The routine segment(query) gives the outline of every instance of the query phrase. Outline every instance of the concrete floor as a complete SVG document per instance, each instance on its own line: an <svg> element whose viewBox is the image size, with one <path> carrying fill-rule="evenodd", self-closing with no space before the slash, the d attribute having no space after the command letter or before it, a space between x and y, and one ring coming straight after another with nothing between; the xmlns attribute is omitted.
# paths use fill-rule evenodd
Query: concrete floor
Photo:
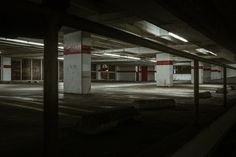
<svg viewBox="0 0 236 157"><path fill-rule="evenodd" d="M83 95L63 94L63 84L59 83L59 103L60 117L59 121L60 127L59 131L60 145L59 151L62 156L80 156L84 157L95 156L107 156L111 157L124 156L145 156L150 152L163 156L167 155L174 151L188 140L218 116L224 112L222 104L222 94L215 94L215 89L223 86L221 85L201 85L200 91L210 91L214 97L207 99L201 99L200 104L200 125L197 127L193 126L194 111L193 100L193 90L192 85L179 84L170 88L157 88L154 83L92 83L92 93L87 95ZM24 154L24 156L42 156L43 118L42 101L42 85L36 84L0 84L0 148L0 152L11 156L19 156L19 154ZM84 114L95 112L118 106L123 106L132 105L133 101L139 99L152 99L155 98L174 98L177 103L175 108L161 110L145 111L141 113L142 118L138 121L121 124L116 128L108 132L98 135L86 135L76 132L74 127L79 118ZM229 101L233 101L236 91L229 91Z"/></svg>

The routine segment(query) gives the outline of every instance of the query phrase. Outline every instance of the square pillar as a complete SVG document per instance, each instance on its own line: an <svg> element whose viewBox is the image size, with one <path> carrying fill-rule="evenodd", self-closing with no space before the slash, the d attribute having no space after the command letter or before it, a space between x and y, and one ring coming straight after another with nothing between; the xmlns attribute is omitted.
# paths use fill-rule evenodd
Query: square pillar
<svg viewBox="0 0 236 157"><path fill-rule="evenodd" d="M199 79L199 84L203 84L204 78L203 79L204 75L204 67L202 62L199 62L198 67L199 73L199 77L198 81ZM194 81L194 63L192 60L191 65L191 82L193 85Z"/></svg>
<svg viewBox="0 0 236 157"><path fill-rule="evenodd" d="M97 72L96 79L98 80L102 80L101 77L101 65L100 64L96 64L96 74Z"/></svg>
<svg viewBox="0 0 236 157"><path fill-rule="evenodd" d="M11 58L10 57L6 57L2 56L1 59L2 57L2 62L1 60L2 66L1 64L2 70L2 81L11 81Z"/></svg>
<svg viewBox="0 0 236 157"><path fill-rule="evenodd" d="M78 31L76 32L69 33L65 35L64 36L64 67L64 93L82 94L86 94L90 93L91 89L91 43L90 34L86 32Z"/></svg>
<svg viewBox="0 0 236 157"><path fill-rule="evenodd" d="M156 66L156 78L157 86L164 86L168 87L173 86L173 59L172 55L165 53L159 53L161 54L156 54L156 61L157 59Z"/></svg>

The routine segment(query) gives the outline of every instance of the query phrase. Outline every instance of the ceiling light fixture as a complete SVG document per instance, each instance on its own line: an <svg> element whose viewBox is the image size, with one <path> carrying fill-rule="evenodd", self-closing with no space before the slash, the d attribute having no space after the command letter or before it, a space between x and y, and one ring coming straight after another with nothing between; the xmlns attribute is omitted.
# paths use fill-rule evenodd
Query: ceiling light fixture
<svg viewBox="0 0 236 157"><path fill-rule="evenodd" d="M188 42L188 40L180 36L170 32L168 32L168 36L169 35L175 38L184 42Z"/></svg>
<svg viewBox="0 0 236 157"><path fill-rule="evenodd" d="M215 53L213 53L213 52L203 48L197 48L196 51L206 55L210 54L216 56L218 55Z"/></svg>
<svg viewBox="0 0 236 157"><path fill-rule="evenodd" d="M94 56L99 56L100 57L104 55L100 54L91 54Z"/></svg>
<svg viewBox="0 0 236 157"><path fill-rule="evenodd" d="M121 56L121 57L129 59L140 60L142 59L138 57L126 56Z"/></svg>
<svg viewBox="0 0 236 157"><path fill-rule="evenodd" d="M44 45L44 43L34 42L24 40L16 39L4 38L0 37L0 40L9 41L9 42L13 42L21 44L26 44L30 45L39 46L43 47ZM58 49L63 50L64 50L64 47L62 46L58 46ZM61 44L63 43L58 43Z"/></svg>
<svg viewBox="0 0 236 157"><path fill-rule="evenodd" d="M64 57L58 57L58 60L64 60Z"/></svg>
<svg viewBox="0 0 236 157"><path fill-rule="evenodd" d="M113 54L109 53L105 53L102 55L108 56L117 57L121 57L121 55Z"/></svg>
<svg viewBox="0 0 236 157"><path fill-rule="evenodd" d="M156 60L152 59L151 59L148 61L156 63Z"/></svg>

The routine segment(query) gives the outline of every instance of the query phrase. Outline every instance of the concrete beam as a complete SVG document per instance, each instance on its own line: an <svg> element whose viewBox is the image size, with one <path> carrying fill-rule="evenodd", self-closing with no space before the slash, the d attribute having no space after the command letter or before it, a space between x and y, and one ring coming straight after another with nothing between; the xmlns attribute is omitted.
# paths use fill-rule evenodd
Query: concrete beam
<svg viewBox="0 0 236 157"><path fill-rule="evenodd" d="M211 64L222 66L226 66L227 68L236 69L236 68L217 62L200 57L191 54L178 50L174 49L156 42L145 39L140 36L137 36L105 25L90 21L86 19L75 16L46 6L42 6L21 1L14 1L14 6L12 0L11 2L7 2L3 4L1 9L6 12L12 14L11 10L14 10L14 14L17 18L21 17L25 17L25 14L38 16L39 15L43 17L47 17L49 14L53 14L57 15L57 17L61 19L60 24L79 29L81 29L88 32L98 34L104 36L113 38L130 43L138 45L168 53L174 55L187 58L196 60L204 62ZM8 9L9 7L13 9L9 10ZM20 13L16 15L15 13ZM32 20L34 21L34 19L31 19Z"/></svg>

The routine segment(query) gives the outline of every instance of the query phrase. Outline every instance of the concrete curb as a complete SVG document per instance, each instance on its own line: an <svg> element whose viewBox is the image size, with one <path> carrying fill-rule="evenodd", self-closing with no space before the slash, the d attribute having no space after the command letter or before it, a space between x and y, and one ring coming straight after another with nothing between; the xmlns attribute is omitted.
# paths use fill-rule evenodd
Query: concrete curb
<svg viewBox="0 0 236 157"><path fill-rule="evenodd" d="M139 100L134 100L132 104L134 105L134 107L141 111L144 110L157 110L170 108L174 108L176 105L176 103L174 99L137 99Z"/></svg>
<svg viewBox="0 0 236 157"><path fill-rule="evenodd" d="M235 124L236 120L236 106L234 106L231 108L225 113L221 116L208 127L201 132L196 137L186 144L176 152L171 156L173 157L204 157L208 155L212 150L220 141L233 125Z"/></svg>

